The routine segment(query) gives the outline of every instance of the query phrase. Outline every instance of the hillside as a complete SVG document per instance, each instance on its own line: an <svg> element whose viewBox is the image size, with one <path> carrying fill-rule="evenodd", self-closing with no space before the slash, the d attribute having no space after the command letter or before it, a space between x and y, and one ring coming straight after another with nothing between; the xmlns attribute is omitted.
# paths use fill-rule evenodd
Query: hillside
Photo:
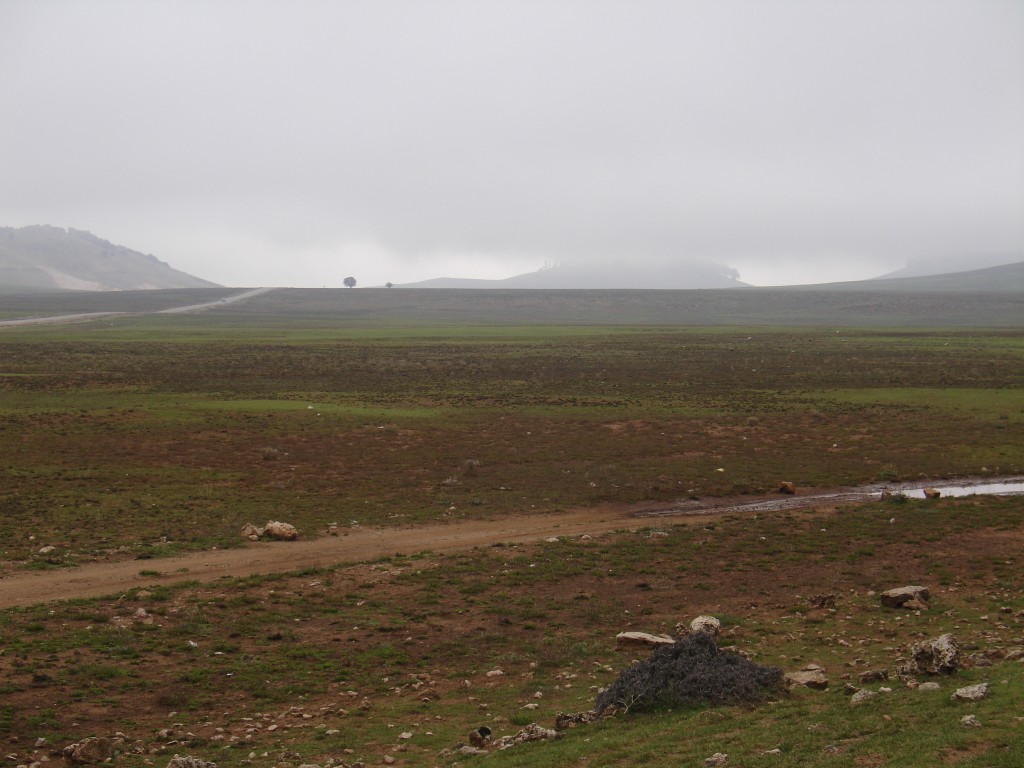
<svg viewBox="0 0 1024 768"><path fill-rule="evenodd" d="M947 293L981 293L1024 294L1024 260L1016 263L961 272L901 277L888 276L867 280L816 285L796 286L793 290L861 291L874 292Z"/></svg>
<svg viewBox="0 0 1024 768"><path fill-rule="evenodd" d="M156 258L101 239L85 231L41 225L18 228L0 227L0 291L13 292L68 290L107 291L216 287L213 283L174 269Z"/></svg>
<svg viewBox="0 0 1024 768"><path fill-rule="evenodd" d="M1006 251L1004 252L989 252L932 256L925 258L912 258L907 260L906 266L901 269L882 275L878 279L921 277L978 270L1006 265L1024 261L1024 251Z"/></svg>
<svg viewBox="0 0 1024 768"><path fill-rule="evenodd" d="M471 289L692 289L748 287L740 282L735 271L728 266L707 262L674 265L610 264L578 264L553 266L503 279L487 279L439 278L395 286L400 288Z"/></svg>

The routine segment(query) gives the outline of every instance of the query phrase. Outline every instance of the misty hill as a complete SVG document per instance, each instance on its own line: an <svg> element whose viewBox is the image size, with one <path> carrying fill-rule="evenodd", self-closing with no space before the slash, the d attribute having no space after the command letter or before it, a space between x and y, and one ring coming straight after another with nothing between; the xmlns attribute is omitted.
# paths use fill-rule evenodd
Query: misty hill
<svg viewBox="0 0 1024 768"><path fill-rule="evenodd" d="M1024 261L1011 264L959 272L915 277L896 277L888 276L866 280L815 285L795 286L792 290L892 292L915 293L1013 293L1024 294Z"/></svg>
<svg viewBox="0 0 1024 768"><path fill-rule="evenodd" d="M212 287L217 285L174 269L156 258L103 240L85 231L41 225L18 228L0 227L0 291L10 292L68 290L109 291Z"/></svg>
<svg viewBox="0 0 1024 768"><path fill-rule="evenodd" d="M677 289L740 288L749 286L739 281L736 271L724 265L707 262L657 266L636 264L625 261L620 264L584 264L555 266L503 279L482 279L440 278L395 286L400 288L479 289Z"/></svg>
<svg viewBox="0 0 1024 768"><path fill-rule="evenodd" d="M909 259L906 266L899 270L879 276L879 279L921 277L979 270L991 267L1002 266L1024 261L1024 253L1018 252L1005 252L945 255Z"/></svg>

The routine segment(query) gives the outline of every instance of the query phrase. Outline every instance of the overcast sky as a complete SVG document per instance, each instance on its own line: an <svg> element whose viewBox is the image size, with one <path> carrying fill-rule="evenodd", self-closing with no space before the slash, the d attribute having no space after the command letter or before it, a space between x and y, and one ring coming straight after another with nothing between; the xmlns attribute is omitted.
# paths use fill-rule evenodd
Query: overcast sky
<svg viewBox="0 0 1024 768"><path fill-rule="evenodd" d="M0 0L0 225L48 224L85 229L201 277L228 285L336 286L350 274L366 285L443 276L505 277L557 262L715 260L734 266L747 283L772 284L862 278L899 268L911 256L1024 249L1024 3L1019 0L808 0L542 1L88 0Z"/></svg>

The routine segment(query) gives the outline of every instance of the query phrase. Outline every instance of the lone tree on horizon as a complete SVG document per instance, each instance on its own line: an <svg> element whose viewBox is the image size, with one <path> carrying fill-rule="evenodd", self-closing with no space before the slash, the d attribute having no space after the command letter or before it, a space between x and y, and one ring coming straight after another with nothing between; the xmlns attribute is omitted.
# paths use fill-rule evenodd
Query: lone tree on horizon
<svg viewBox="0 0 1024 768"><path fill-rule="evenodd" d="M356 279L350 276L343 279L343 283L346 287L351 288L355 287L357 283Z"/></svg>

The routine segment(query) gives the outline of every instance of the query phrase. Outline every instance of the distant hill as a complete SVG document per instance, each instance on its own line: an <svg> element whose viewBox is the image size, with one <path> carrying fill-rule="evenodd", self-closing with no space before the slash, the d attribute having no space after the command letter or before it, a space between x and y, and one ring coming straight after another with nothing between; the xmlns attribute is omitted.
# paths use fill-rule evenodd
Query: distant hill
<svg viewBox="0 0 1024 768"><path fill-rule="evenodd" d="M966 254L944 255L909 259L905 268L879 276L878 279L921 277L971 271L1012 264L1024 261L1024 252L997 252Z"/></svg>
<svg viewBox="0 0 1024 768"><path fill-rule="evenodd" d="M705 262L663 266L636 265L627 261L620 264L592 264L555 266L503 279L482 279L440 278L394 286L398 288L479 289L668 289L741 288L750 287L739 281L736 271L724 265Z"/></svg>
<svg viewBox="0 0 1024 768"><path fill-rule="evenodd" d="M85 231L41 225L18 228L0 227L0 292L69 290L110 291L212 287L216 284L174 269L156 258L103 240Z"/></svg>
<svg viewBox="0 0 1024 768"><path fill-rule="evenodd" d="M793 290L812 290L923 293L1024 293L1024 260L1017 263L959 272L909 277L895 277L889 276L867 280L825 284L795 286Z"/></svg>

